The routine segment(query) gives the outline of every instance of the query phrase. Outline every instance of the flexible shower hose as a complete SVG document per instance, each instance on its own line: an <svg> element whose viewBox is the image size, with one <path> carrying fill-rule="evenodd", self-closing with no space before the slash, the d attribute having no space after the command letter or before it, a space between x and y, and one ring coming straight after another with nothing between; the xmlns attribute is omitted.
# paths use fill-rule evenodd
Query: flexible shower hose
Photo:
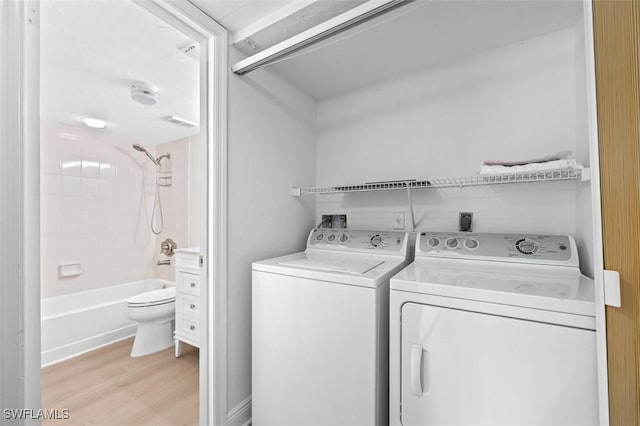
<svg viewBox="0 0 640 426"><path fill-rule="evenodd" d="M152 211L151 220L151 229L154 234L158 235L162 232L164 225L163 215L161 202L159 189L159 185L156 180L155 188L156 186L156 191L154 203ZM160 221L160 225L159 230L156 231L155 226L155 219L157 210L159 211Z"/></svg>

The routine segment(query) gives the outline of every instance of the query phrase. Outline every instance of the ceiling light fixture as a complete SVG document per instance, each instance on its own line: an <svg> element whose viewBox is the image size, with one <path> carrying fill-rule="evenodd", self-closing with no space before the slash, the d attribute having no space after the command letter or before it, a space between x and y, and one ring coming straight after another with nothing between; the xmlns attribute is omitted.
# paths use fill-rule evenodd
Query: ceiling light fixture
<svg viewBox="0 0 640 426"><path fill-rule="evenodd" d="M94 118L88 117L84 117L80 119L80 121L87 126L92 128L101 129L106 127L106 122L102 120Z"/></svg>
<svg viewBox="0 0 640 426"><path fill-rule="evenodd" d="M134 81L131 85L131 98L135 101L145 105L156 105L159 101L159 90L157 87L145 82L138 81Z"/></svg>
<svg viewBox="0 0 640 426"><path fill-rule="evenodd" d="M167 120L172 123L185 127L196 127L197 123L189 121L173 115L166 117Z"/></svg>

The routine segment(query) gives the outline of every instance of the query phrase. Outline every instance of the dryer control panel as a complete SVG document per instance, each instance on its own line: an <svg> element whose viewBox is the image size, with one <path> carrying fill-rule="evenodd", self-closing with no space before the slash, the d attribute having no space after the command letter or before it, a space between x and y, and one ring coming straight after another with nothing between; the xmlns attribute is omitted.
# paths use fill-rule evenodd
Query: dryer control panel
<svg viewBox="0 0 640 426"><path fill-rule="evenodd" d="M307 248L312 249L321 249L355 251L376 251L383 255L385 251L390 254L402 254L406 252L408 245L408 234L404 232L390 231L379 231L357 230L345 228L318 228L312 230L307 241Z"/></svg>
<svg viewBox="0 0 640 426"><path fill-rule="evenodd" d="M511 234L452 232L420 232L416 246L416 256L468 258L472 259L509 261L523 263L558 264L569 266L577 266L577 251L574 239L570 235Z"/></svg>

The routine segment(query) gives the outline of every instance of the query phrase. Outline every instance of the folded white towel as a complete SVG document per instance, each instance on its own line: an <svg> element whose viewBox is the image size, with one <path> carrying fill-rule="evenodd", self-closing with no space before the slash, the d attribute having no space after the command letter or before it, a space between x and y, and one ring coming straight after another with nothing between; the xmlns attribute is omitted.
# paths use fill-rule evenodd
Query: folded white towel
<svg viewBox="0 0 640 426"><path fill-rule="evenodd" d="M507 166L511 167L514 166L525 165L533 163L540 163L547 162L564 159L569 159L572 155L572 151L561 151L556 153L536 158L524 160L510 161L501 161L487 160L482 164L489 166Z"/></svg>
<svg viewBox="0 0 640 426"><path fill-rule="evenodd" d="M511 166L491 166L485 165L481 166L480 175L500 175L530 172L557 170L578 168L581 167L574 159L562 159L558 160L539 163L532 163L523 165Z"/></svg>

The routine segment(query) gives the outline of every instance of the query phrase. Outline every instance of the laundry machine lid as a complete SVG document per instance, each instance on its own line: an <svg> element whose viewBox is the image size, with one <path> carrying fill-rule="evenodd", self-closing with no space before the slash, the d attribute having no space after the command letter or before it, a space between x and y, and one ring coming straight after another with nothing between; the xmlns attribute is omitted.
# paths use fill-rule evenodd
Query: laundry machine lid
<svg viewBox="0 0 640 426"><path fill-rule="evenodd" d="M594 281L582 275L577 268L529 266L492 262L462 260L417 258L413 263L394 276L390 282L391 290L409 292L515 306L592 316L595 315Z"/></svg>
<svg viewBox="0 0 640 426"><path fill-rule="evenodd" d="M360 286L365 287L376 288L387 282L391 276L407 264L406 256L375 256L353 253L325 253L309 250L308 251L252 263L252 271L257 272L264 272L300 278L325 281L325 282Z"/></svg>
<svg viewBox="0 0 640 426"><path fill-rule="evenodd" d="M353 258L342 256L324 254L310 253L303 253L301 257L279 261L279 265L303 268L307 269L330 272L336 272L354 275L361 275L384 263L384 261L376 258L372 259L359 257Z"/></svg>
<svg viewBox="0 0 640 426"><path fill-rule="evenodd" d="M375 288L387 283L390 277L407 264L409 250L408 245L409 235L404 232L322 228L312 229L307 240L306 251L252 263L253 272L264 272L300 278L325 281L325 282Z"/></svg>
<svg viewBox="0 0 640 426"><path fill-rule="evenodd" d="M173 286L163 289L150 291L132 297L127 300L128 305L144 305L164 303L175 299L176 295L176 288Z"/></svg>

